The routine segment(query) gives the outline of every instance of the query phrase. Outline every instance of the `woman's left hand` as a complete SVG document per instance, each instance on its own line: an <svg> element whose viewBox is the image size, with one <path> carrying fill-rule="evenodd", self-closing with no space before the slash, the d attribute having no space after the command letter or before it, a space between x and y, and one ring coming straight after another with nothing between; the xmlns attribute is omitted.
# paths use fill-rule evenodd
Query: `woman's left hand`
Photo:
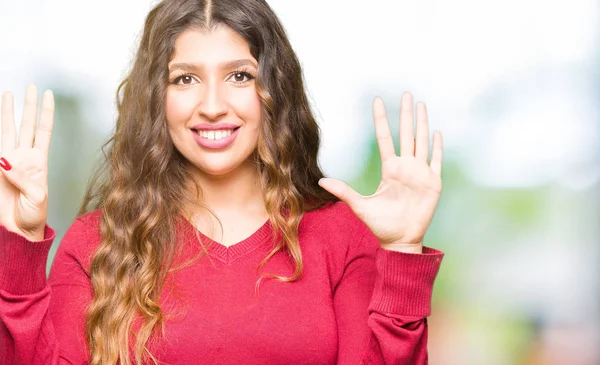
<svg viewBox="0 0 600 365"><path fill-rule="evenodd" d="M431 161L428 164L429 146L429 132L426 108L424 103L417 103L417 130L415 139L413 116L413 96L407 92L402 97L400 115L400 157L396 154L383 102L380 98L374 99L373 112L376 133L382 164L382 177L378 188L374 194L369 196L362 196L342 181L330 178L324 178L319 181L319 185L348 204L358 218L362 220L379 240L383 248L410 253L421 253L425 233L432 219L439 200L442 188L441 172L442 162L442 136L440 131L434 131Z"/></svg>

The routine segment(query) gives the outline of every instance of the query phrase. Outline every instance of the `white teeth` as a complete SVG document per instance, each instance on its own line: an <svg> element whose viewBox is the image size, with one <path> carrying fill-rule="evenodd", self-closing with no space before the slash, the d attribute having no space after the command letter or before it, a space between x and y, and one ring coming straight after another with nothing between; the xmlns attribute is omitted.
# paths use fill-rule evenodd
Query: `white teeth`
<svg viewBox="0 0 600 365"><path fill-rule="evenodd" d="M213 140L219 140L226 137L230 136L233 132L233 128L228 130L204 131L197 131L198 134L202 137L206 139Z"/></svg>

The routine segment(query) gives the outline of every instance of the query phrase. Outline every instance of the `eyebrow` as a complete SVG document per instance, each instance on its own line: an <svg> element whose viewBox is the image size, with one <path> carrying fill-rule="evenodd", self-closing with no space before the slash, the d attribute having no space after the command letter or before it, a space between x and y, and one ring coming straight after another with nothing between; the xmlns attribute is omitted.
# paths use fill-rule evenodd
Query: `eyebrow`
<svg viewBox="0 0 600 365"><path fill-rule="evenodd" d="M252 66L257 68L256 64L252 60L248 59L241 59L239 60L235 60L222 63L218 65L220 68L228 70L237 68L245 66ZM169 71L172 72L176 70L183 70L184 72L191 71L195 71L203 68L204 67L198 64L188 63L174 63L169 67Z"/></svg>

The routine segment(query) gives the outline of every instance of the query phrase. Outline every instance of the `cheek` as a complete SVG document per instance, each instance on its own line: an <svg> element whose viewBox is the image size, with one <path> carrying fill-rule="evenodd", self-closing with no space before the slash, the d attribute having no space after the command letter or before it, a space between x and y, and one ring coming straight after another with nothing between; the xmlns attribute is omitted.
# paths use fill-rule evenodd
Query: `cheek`
<svg viewBox="0 0 600 365"><path fill-rule="evenodd" d="M178 124L187 122L191 118L196 107L196 99L191 93L173 92L168 90L166 98L165 110L168 123L170 127L176 126Z"/></svg>
<svg viewBox="0 0 600 365"><path fill-rule="evenodd" d="M262 117L262 106L261 101L257 93L254 91L237 95L236 100L236 108L238 111L238 113L247 123L256 124L257 127Z"/></svg>

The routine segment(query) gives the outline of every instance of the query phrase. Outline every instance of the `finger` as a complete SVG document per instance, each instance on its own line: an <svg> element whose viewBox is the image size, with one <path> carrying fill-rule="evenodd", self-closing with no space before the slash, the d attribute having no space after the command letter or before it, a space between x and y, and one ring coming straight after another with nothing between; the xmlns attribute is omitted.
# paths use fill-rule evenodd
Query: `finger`
<svg viewBox="0 0 600 365"><path fill-rule="evenodd" d="M47 193L42 187L32 181L26 173L17 166L11 165L9 161L5 160L7 159L2 157L0 165L0 173L5 177L7 181L13 185L33 204L38 207L42 207L47 198Z"/></svg>
<svg viewBox="0 0 600 365"><path fill-rule="evenodd" d="M2 95L1 116L0 114L1 122L1 146L3 154L5 154L11 151L15 148L16 138L16 130L14 122L14 99L12 93L8 92L4 92Z"/></svg>
<svg viewBox="0 0 600 365"><path fill-rule="evenodd" d="M47 154L49 150L54 121L54 114L55 108L54 97L52 91L46 90L43 96L40 121L37 130L34 141L34 147L39 148Z"/></svg>
<svg viewBox="0 0 600 365"><path fill-rule="evenodd" d="M416 138L415 157L427 163L429 154L429 132L428 119L426 107L424 103L420 102L416 104L417 123Z"/></svg>
<svg viewBox="0 0 600 365"><path fill-rule="evenodd" d="M401 102L400 121L400 156L415 156L414 130L413 109L413 100L412 96L409 92L405 92L402 96Z"/></svg>
<svg viewBox="0 0 600 365"><path fill-rule="evenodd" d="M362 196L355 191L349 186L345 183L339 180L331 178L323 178L319 180L318 184L323 188L350 206L350 208L354 210L357 206Z"/></svg>
<svg viewBox="0 0 600 365"><path fill-rule="evenodd" d="M375 126L375 132L382 162L387 159L396 155L395 149L386 114L385 107L382 100L378 97L373 101L373 115Z"/></svg>
<svg viewBox="0 0 600 365"><path fill-rule="evenodd" d="M442 135L440 131L435 131L433 135L433 145L431 161L430 166L432 170L436 175L441 176L442 163L443 157L443 142Z"/></svg>
<svg viewBox="0 0 600 365"><path fill-rule="evenodd" d="M37 115L38 98L37 91L37 87L34 85L29 85L26 90L25 103L23 111L23 116L19 134L19 147L24 147L28 148L32 147L35 132Z"/></svg>

